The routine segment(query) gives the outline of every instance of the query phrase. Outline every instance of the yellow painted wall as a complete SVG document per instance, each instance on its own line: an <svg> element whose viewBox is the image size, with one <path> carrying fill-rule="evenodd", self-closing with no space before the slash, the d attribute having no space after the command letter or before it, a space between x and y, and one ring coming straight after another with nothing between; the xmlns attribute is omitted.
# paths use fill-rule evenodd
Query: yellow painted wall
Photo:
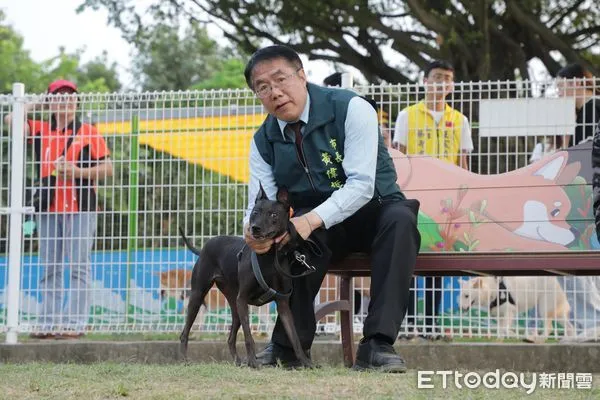
<svg viewBox="0 0 600 400"><path fill-rule="evenodd" d="M165 152L194 164L198 164L206 168L231 177L236 180L242 182L248 182L248 156L251 139L255 131L265 119L266 114L188 118L182 119L145 120L139 122L139 143L150 146L157 150ZM131 121L100 123L95 124L102 135L127 135L131 133Z"/></svg>
<svg viewBox="0 0 600 400"><path fill-rule="evenodd" d="M144 120L139 122L139 143L150 146L157 150L165 152L194 164L198 164L244 183L248 182L248 157L251 138L256 130L266 118L266 114L241 115L171 119ZM131 120L121 122L100 122L95 125L101 134L108 136L119 135L129 135L131 131ZM387 113L380 113L381 120L386 120Z"/></svg>

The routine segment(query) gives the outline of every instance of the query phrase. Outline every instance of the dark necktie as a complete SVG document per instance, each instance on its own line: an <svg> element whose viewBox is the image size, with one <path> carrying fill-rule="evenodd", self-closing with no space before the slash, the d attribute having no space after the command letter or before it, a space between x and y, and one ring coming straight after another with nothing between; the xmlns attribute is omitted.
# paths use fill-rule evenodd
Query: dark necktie
<svg viewBox="0 0 600 400"><path fill-rule="evenodd" d="M303 160L303 156L301 144L302 142L302 136L301 129L304 124L301 120L296 122L287 124L287 125L295 134L295 141L298 152L300 156L301 160Z"/></svg>

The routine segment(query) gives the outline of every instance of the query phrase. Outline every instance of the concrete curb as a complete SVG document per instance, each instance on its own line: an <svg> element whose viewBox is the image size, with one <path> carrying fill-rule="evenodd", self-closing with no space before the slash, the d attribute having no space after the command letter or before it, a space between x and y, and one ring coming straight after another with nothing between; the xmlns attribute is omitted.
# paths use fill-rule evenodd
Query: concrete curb
<svg viewBox="0 0 600 400"><path fill-rule="evenodd" d="M400 343L395 346L397 350L405 359L409 368L415 370L479 370L492 371L496 369L511 371L563 372L583 372L600 373L600 343L562 344L513 344L491 343L434 343L410 344ZM106 361L134 363L151 363L164 364L181 362L178 350L178 343L172 341L104 342L72 340L68 341L51 341L27 342L15 345L0 344L0 363L46 362L63 363L89 363ZM232 362L226 342L217 341L193 341L189 343L188 358L193 363L216 362ZM312 350L313 359L317 364L337 366L342 365L342 351L340 342L320 341L314 344ZM246 356L243 341L238 341L238 351L241 356ZM257 345L257 351L261 350L266 343L260 341Z"/></svg>

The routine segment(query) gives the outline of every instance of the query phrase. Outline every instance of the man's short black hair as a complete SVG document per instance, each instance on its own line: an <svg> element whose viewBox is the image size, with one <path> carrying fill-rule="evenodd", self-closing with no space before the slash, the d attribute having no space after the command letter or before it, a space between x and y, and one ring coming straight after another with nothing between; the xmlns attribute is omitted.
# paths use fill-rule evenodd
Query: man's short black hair
<svg viewBox="0 0 600 400"><path fill-rule="evenodd" d="M328 76L323 80L323 84L326 86L337 86L341 87L342 81L342 73L340 72L336 72Z"/></svg>
<svg viewBox="0 0 600 400"><path fill-rule="evenodd" d="M252 55L245 68L244 74L246 82L249 88L253 90L251 79L252 73L257 64L261 62L267 61L279 58L282 58L286 60L297 69L303 68L302 62L298 54L290 47L282 45L273 45L258 50Z"/></svg>
<svg viewBox="0 0 600 400"><path fill-rule="evenodd" d="M342 81L342 73L340 72L336 72L324 78L323 84L326 86L334 86L341 87ZM377 111L379 111L379 107L376 101L369 97L365 96L359 96L371 104L372 107Z"/></svg>
<svg viewBox="0 0 600 400"><path fill-rule="evenodd" d="M591 74L580 64L576 63L572 63L567 65L559 70L557 73L557 77L569 79L576 78L580 78L591 77Z"/></svg>
<svg viewBox="0 0 600 400"><path fill-rule="evenodd" d="M428 77L430 72L434 69L440 69L448 71L454 72L454 68L452 64L448 61L444 60L434 60L428 64L424 71L424 77L426 78Z"/></svg>

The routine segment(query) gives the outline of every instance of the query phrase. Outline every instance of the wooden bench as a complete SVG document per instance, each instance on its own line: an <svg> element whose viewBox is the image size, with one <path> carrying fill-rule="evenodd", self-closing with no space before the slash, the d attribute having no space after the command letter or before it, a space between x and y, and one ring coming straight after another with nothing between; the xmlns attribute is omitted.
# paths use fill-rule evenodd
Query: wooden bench
<svg viewBox="0 0 600 400"><path fill-rule="evenodd" d="M418 257L414 275L429 276L463 276L484 275L507 276L558 275L600 275L600 251L565 251L564 252L498 253L473 252L469 253L464 252L448 253L439 252L435 253L421 253ZM356 253L351 255L341 262L330 266L328 273L339 276L338 286L339 300L319 304L315 309L316 321L327 315L338 311L340 312L341 338L345 366L351 367L354 363L355 353L353 335L353 311L352 278L370 276L371 265L369 257L365 254Z"/></svg>

